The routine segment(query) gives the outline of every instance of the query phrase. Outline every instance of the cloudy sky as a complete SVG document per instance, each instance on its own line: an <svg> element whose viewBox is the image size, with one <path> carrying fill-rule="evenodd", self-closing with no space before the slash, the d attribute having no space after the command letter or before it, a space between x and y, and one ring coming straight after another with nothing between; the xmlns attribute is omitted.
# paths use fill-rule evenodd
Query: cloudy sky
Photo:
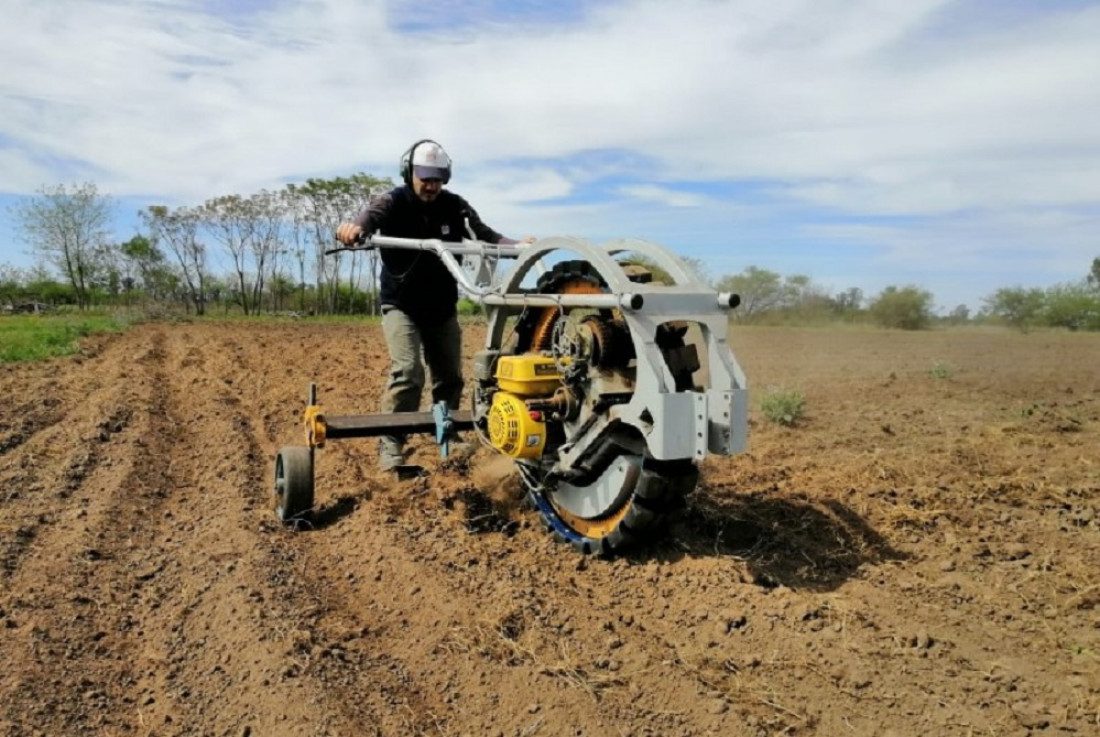
<svg viewBox="0 0 1100 737"><path fill-rule="evenodd" d="M194 205L212 197L362 171L395 176L399 155L415 138L432 137L444 144L456 163L451 188L468 197L489 224L512 236L641 237L703 261L715 277L754 265L787 275L804 274L834 292L856 286L870 296L888 285L914 284L933 292L938 307L980 306L981 298L1002 285L1042 286L1082 278L1100 251L1100 0L4 0L0 39L0 264L29 265L26 246L14 238L8 205L46 186L92 181L117 201L119 241L134 235L135 211L149 204Z"/></svg>

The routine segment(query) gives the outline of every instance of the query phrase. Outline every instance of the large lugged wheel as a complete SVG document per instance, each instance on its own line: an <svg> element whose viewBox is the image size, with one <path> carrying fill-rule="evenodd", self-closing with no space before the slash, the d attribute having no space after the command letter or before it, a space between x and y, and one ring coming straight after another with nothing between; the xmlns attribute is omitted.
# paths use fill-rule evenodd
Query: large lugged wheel
<svg viewBox="0 0 1100 737"><path fill-rule="evenodd" d="M699 468L690 460L662 462L637 454L638 442L608 443L598 454L600 459L587 477L570 481L546 479L538 466L525 462L518 462L532 505L538 510L545 528L559 540L571 545L580 552L608 555L664 535L670 515L683 507L685 496L696 488ZM592 317L591 310L549 308L525 312L517 326L517 351L553 351L557 326L593 326L592 336L599 352L590 352L595 358L595 369L602 371L626 371L634 353L626 328L617 321L615 311L604 311ZM606 284L587 261L568 261L557 264L538 279L537 291L548 294L579 294L606 291Z"/></svg>
<svg viewBox="0 0 1100 737"><path fill-rule="evenodd" d="M291 524L307 519L314 505L314 486L313 453L310 448L303 446L288 446L282 448L276 456L274 476L274 499L276 516L284 523Z"/></svg>
<svg viewBox="0 0 1100 737"><path fill-rule="evenodd" d="M696 486L699 474L697 466L690 461L663 463L628 455L618 457L598 479L586 486L575 486L559 482L550 488L529 485L529 497L541 516L544 528L560 541L571 545L580 552L612 555L638 544L655 541L665 534L670 516L683 508L685 498Z"/></svg>

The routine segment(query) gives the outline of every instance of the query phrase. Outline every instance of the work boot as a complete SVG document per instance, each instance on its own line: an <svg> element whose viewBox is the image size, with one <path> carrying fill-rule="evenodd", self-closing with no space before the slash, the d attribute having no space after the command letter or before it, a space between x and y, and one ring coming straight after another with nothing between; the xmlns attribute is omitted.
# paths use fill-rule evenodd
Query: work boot
<svg viewBox="0 0 1100 737"><path fill-rule="evenodd" d="M404 458L402 454L384 453L379 454L379 464L382 470L387 471L391 471L404 464Z"/></svg>
<svg viewBox="0 0 1100 737"><path fill-rule="evenodd" d="M379 464L382 470L390 471L404 465L405 461L405 457L402 446L394 440L390 438L381 438L379 442Z"/></svg>

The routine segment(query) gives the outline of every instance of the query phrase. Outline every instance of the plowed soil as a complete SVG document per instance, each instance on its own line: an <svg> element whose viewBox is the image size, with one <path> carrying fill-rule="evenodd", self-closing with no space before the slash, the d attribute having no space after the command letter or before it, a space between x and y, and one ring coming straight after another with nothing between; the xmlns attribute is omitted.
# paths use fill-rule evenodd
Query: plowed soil
<svg viewBox="0 0 1100 737"><path fill-rule="evenodd" d="M33 735L503 735L1100 735L1100 336L968 331L902 333L861 330L733 329L730 340L754 390L749 453L705 461L701 485L666 540L617 560L587 559L552 541L516 496L520 487L509 465L480 449L470 462L442 461L426 437L413 443L430 476L400 483L379 471L372 440L331 441L318 458L316 525L298 532L281 528L271 510L273 456L281 445L302 443L299 418L311 380L330 415L374 412L388 366L379 327L314 325L304 320L279 325L149 324L87 343L79 357L0 369L0 735ZM764 419L754 400L778 387L802 391L807 417L790 429ZM468 353L481 344L479 327L469 327Z"/></svg>

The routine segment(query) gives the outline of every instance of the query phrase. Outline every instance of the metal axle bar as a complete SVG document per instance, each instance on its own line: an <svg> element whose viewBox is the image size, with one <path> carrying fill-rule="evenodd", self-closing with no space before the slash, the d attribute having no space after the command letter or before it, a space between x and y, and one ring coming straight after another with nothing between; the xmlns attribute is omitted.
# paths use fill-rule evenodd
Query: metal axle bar
<svg viewBox="0 0 1100 737"><path fill-rule="evenodd" d="M433 411L363 415L326 416L325 421L327 439L334 439L368 437L375 437L396 434L436 434L437 424ZM452 429L456 431L472 430L475 426L471 410L455 410L449 414Z"/></svg>

